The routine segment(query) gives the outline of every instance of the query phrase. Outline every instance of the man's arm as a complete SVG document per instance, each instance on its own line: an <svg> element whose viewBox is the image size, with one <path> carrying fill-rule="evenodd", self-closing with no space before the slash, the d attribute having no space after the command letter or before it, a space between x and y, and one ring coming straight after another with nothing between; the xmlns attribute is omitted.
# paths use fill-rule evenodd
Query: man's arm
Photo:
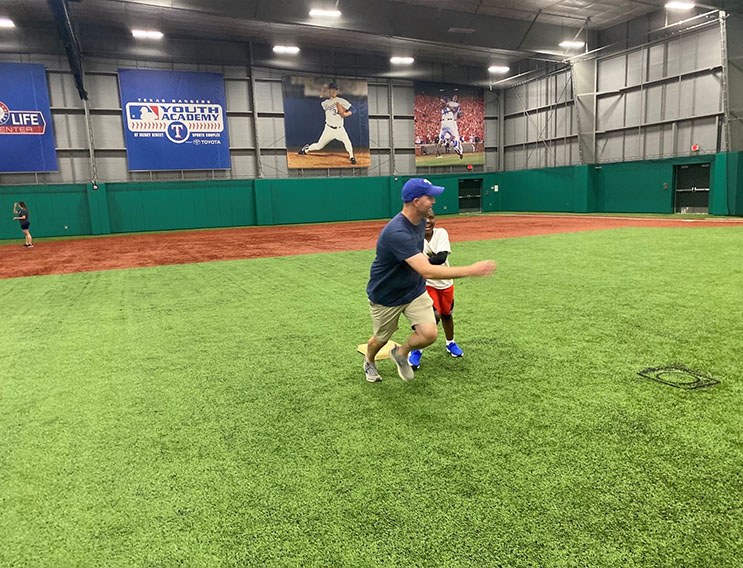
<svg viewBox="0 0 743 568"><path fill-rule="evenodd" d="M344 108L340 102L336 102L337 111L339 115L343 118L347 118L353 114L353 112L349 106L348 110L344 109Z"/></svg>
<svg viewBox="0 0 743 568"><path fill-rule="evenodd" d="M496 269L496 263L490 260L477 262L468 266L449 267L440 265L433 265L429 262L429 258L421 252L405 260L409 266L423 277L427 279L449 279L476 276L488 276Z"/></svg>

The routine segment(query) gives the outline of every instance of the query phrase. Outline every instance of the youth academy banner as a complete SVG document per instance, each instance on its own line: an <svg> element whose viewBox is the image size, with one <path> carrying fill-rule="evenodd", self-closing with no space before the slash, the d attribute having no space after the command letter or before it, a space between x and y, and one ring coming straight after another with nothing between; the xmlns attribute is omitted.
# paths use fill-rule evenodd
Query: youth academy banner
<svg viewBox="0 0 743 568"><path fill-rule="evenodd" d="M48 91L44 66L37 64L0 63L0 172L46 172L58 170Z"/></svg>
<svg viewBox="0 0 743 568"><path fill-rule="evenodd" d="M118 69L129 171L230 169L229 144L225 110L226 104L223 78L221 74L212 73Z"/></svg>

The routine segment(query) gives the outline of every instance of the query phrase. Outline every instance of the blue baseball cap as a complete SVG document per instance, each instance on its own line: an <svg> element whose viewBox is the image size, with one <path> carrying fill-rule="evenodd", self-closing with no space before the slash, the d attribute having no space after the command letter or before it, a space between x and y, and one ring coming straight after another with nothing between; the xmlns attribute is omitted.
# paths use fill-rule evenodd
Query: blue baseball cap
<svg viewBox="0 0 743 568"><path fill-rule="evenodd" d="M410 202L417 198L428 195L429 196L436 196L441 194L446 189L443 187L433 185L429 180L422 178L412 178L403 185L401 195L402 201L406 203Z"/></svg>

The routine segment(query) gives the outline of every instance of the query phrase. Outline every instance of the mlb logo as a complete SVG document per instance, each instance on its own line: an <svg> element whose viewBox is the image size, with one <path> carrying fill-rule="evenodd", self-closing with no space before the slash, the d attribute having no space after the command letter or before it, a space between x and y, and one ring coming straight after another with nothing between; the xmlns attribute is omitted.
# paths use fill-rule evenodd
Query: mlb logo
<svg viewBox="0 0 743 568"><path fill-rule="evenodd" d="M127 105L129 112L129 117L131 120L154 121L159 120L161 115L160 108L158 105L137 104L136 103Z"/></svg>

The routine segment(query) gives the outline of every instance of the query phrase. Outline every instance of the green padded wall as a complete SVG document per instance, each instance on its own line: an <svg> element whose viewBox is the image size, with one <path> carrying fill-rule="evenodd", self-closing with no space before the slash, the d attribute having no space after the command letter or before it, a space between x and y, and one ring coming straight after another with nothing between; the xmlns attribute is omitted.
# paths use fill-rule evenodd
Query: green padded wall
<svg viewBox="0 0 743 568"><path fill-rule="evenodd" d="M217 227L256 225L256 219L253 180L209 180L200 181L117 183L105 184L111 232L115 233Z"/></svg>
<svg viewBox="0 0 743 568"><path fill-rule="evenodd" d="M11 219L12 202L22 200L30 206L33 236L83 235L219 227L328 222L392 218L401 208L400 189L411 176L368 177L101 183L95 188L90 184L26 186L0 186L0 210L8 213L0 216L0 239L20 239L19 224ZM591 212L624 213L673 213L674 167L681 164L710 163L710 213L716 215L743 215L743 152L730 153L661 160L592 165L581 165L520 171L427 175L433 184L445 186L446 191L438 198L434 209L438 215L459 213L459 182L463 179L482 178L482 211Z"/></svg>
<svg viewBox="0 0 743 568"><path fill-rule="evenodd" d="M722 164L720 168L724 173L726 182L725 187L727 191L716 200L717 205L719 201L719 212L715 210L715 214L743 216L743 153L729 153L720 156Z"/></svg>
<svg viewBox="0 0 743 568"><path fill-rule="evenodd" d="M499 172L498 176L499 184L499 211L569 212L586 210L588 200L585 195L587 174L584 166L569 166L563 167L516 171Z"/></svg>
<svg viewBox="0 0 743 568"><path fill-rule="evenodd" d="M343 178L263 179L255 181L255 198L257 209L257 225L273 225L385 218L389 215L391 205L390 198L390 177L351 177Z"/></svg>
<svg viewBox="0 0 743 568"><path fill-rule="evenodd" d="M597 207L599 211L620 213L624 212L673 213L674 170L672 161L663 162L632 162L609 164L594 167L597 174L598 200Z"/></svg>
<svg viewBox="0 0 743 568"><path fill-rule="evenodd" d="M18 221L12 221L12 206L15 201L24 201L28 205L31 224L31 234L35 237L44 237L91 234L91 218L85 184L67 184L65 185L46 185L0 186L0 239L19 239L23 238Z"/></svg>

